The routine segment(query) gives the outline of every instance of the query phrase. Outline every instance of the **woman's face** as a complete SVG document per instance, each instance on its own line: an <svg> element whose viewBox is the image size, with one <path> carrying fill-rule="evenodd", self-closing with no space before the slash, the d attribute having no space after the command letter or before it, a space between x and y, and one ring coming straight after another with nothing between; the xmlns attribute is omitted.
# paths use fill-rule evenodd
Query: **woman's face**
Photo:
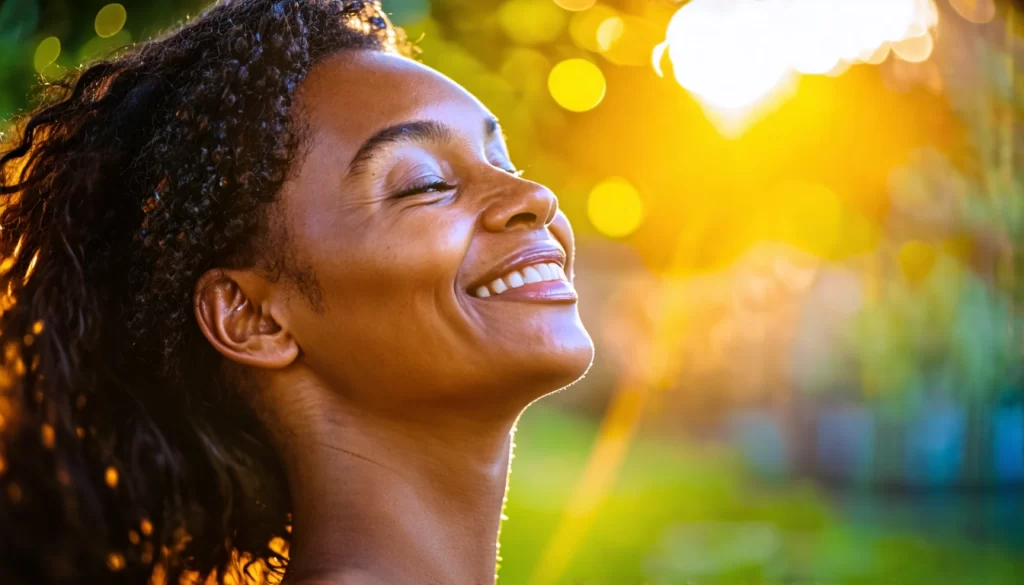
<svg viewBox="0 0 1024 585"><path fill-rule="evenodd" d="M579 317L573 281L573 232L552 191L517 175L496 120L479 101L443 75L410 60L384 53L359 51L340 54L315 67L300 89L297 104L312 139L282 195L283 211L297 259L312 270L323 296L320 310L295 294L281 319L302 351L298 363L354 401L377 408L463 404L522 403L571 383L586 373L593 356L593 344Z"/></svg>

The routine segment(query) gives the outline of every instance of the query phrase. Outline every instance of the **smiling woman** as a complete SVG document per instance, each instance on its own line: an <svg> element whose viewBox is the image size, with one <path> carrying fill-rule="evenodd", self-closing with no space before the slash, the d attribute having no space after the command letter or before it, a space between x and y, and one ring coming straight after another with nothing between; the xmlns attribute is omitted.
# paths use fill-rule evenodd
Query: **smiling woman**
<svg viewBox="0 0 1024 585"><path fill-rule="evenodd" d="M515 421L530 401L580 379L592 362L593 345L579 318L572 281L574 245L571 228L549 189L520 177L510 159L497 121L477 99L442 75L401 55L405 43L375 3L348 0L236 0L220 3L182 28L73 75L53 87L0 154L0 244L4 252L1 332L6 366L0 377L0 583L176 583L180 578L238 582L243 571L290 583L494 583L495 549Z"/></svg>

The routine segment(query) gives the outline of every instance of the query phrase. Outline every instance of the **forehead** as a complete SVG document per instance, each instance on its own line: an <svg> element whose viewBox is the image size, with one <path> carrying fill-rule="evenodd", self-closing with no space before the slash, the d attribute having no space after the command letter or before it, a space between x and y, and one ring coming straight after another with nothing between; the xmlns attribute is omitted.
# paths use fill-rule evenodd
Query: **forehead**
<svg viewBox="0 0 1024 585"><path fill-rule="evenodd" d="M315 66L300 87L297 97L297 107L309 124L314 134L331 142L333 147L341 149L337 154L353 154L360 144L380 129L399 123L427 119L440 120L458 129L463 129L472 136L482 135L482 121L490 116L486 108L463 88L438 72L407 58L378 51L342 51Z"/></svg>

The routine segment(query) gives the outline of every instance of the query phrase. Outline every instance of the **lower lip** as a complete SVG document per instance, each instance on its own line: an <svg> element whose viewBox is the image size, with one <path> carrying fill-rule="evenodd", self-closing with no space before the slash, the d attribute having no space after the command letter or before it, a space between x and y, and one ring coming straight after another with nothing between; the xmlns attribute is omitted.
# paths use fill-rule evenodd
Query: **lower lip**
<svg viewBox="0 0 1024 585"><path fill-rule="evenodd" d="M575 303L578 298L574 287L568 282L561 280L552 280L525 284L519 287L510 289L498 295L492 294L488 297L473 297L481 301L518 301L550 303Z"/></svg>

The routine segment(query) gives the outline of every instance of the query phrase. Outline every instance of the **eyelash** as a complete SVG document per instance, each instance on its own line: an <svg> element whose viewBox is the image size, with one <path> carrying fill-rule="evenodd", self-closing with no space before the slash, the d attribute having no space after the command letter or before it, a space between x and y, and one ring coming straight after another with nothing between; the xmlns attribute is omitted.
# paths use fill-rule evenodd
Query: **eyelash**
<svg viewBox="0 0 1024 585"><path fill-rule="evenodd" d="M443 192L452 190L457 187L444 181L434 181L432 182L410 188L395 194L394 197L399 198L417 194Z"/></svg>
<svg viewBox="0 0 1024 585"><path fill-rule="evenodd" d="M394 198L400 198L417 194L451 191L457 187L444 181L435 181L426 184L410 188L395 194ZM519 169L517 170L501 169L518 178L523 176L525 170Z"/></svg>

